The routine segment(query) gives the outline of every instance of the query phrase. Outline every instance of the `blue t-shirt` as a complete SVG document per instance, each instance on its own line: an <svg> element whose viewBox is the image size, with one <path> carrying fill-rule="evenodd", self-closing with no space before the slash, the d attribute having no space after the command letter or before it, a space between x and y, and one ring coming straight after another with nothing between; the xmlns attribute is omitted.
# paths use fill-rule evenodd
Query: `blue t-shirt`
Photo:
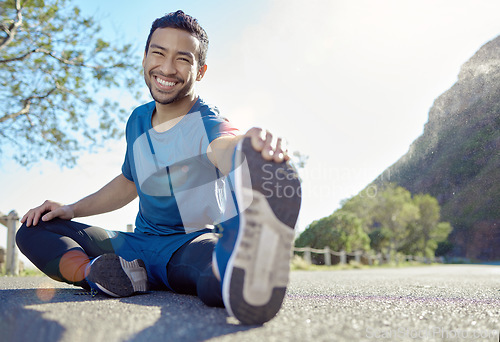
<svg viewBox="0 0 500 342"><path fill-rule="evenodd" d="M135 183L140 201L138 214L136 220L136 231L148 234L161 235L196 232L218 222L225 211L227 187L226 180L210 161L207 156L208 145L215 139L224 135L237 135L238 130L219 114L218 109L207 105L199 98L189 112L174 126L168 130L160 133L153 129L151 121L155 106L154 100L135 109L128 120L126 131L127 149L122 169L123 176Z"/></svg>

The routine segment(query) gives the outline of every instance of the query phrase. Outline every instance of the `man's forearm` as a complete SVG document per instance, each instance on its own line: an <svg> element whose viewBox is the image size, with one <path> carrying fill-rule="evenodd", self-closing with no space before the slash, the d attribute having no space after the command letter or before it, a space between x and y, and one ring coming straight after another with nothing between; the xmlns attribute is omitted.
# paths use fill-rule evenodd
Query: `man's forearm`
<svg viewBox="0 0 500 342"><path fill-rule="evenodd" d="M131 202L131 201L137 197L137 193L135 184L124 177L122 173L98 191L86 197L71 205L74 213L75 217L82 217L100 214L112 211L120 208Z"/></svg>
<svg viewBox="0 0 500 342"><path fill-rule="evenodd" d="M246 137L251 139L252 146L257 151L261 152L262 156L265 160L277 162L278 163L289 160L288 151L286 146L281 138L276 138L268 131L254 127L247 131L245 135L233 136L223 136L214 140L209 146L207 151L209 160L220 170L227 175L231 171L234 152L236 146L240 140Z"/></svg>
<svg viewBox="0 0 500 342"><path fill-rule="evenodd" d="M232 161L235 148L238 143L244 136L225 136L217 139L209 146L208 155L209 160L224 174L227 175L231 171L232 165Z"/></svg>

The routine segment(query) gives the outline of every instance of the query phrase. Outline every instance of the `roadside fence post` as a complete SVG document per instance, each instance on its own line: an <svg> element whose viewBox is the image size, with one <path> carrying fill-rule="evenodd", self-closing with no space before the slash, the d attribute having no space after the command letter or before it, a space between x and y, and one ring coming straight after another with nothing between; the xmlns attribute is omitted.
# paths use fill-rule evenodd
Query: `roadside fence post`
<svg viewBox="0 0 500 342"><path fill-rule="evenodd" d="M328 245L324 249L324 255L325 265L330 266L331 264L331 251Z"/></svg>
<svg viewBox="0 0 500 342"><path fill-rule="evenodd" d="M361 263L361 251L357 250L356 252L355 250L355 262L359 264Z"/></svg>
<svg viewBox="0 0 500 342"><path fill-rule="evenodd" d="M346 263L346 254L345 250L341 250L340 253L340 263L341 265L345 265Z"/></svg>
<svg viewBox="0 0 500 342"><path fill-rule="evenodd" d="M18 249L15 240L16 233L20 225L18 216L16 211L12 210L7 217L7 227L8 231L7 240L7 245L6 268L6 274L15 275L19 275Z"/></svg>
<svg viewBox="0 0 500 342"><path fill-rule="evenodd" d="M304 252L304 259L308 264L312 264L311 255L311 251L309 247L305 247L307 248Z"/></svg>

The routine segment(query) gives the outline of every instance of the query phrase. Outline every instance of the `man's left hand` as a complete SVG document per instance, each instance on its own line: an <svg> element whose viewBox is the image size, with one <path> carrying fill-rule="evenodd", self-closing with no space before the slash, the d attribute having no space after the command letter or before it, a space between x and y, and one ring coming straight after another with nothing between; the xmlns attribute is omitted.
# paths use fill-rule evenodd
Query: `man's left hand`
<svg viewBox="0 0 500 342"><path fill-rule="evenodd" d="M247 131L245 137L251 138L252 145L255 150L261 152L262 156L265 160L272 161L279 163L290 159L287 146L286 141L280 137L273 136L273 134L267 130L260 128L254 127Z"/></svg>

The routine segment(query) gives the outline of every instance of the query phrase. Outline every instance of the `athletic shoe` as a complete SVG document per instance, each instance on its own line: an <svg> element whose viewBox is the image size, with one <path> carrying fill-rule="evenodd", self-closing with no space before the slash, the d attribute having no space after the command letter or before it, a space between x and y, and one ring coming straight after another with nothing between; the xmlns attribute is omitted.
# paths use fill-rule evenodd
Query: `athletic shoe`
<svg viewBox="0 0 500 342"><path fill-rule="evenodd" d="M144 262L140 259L136 259L132 261L127 261L115 254L105 254L96 258L87 266L86 273L86 279L92 289L94 289L114 297L126 297L138 292L143 292L148 291L149 286L147 278L147 274Z"/></svg>
<svg viewBox="0 0 500 342"><path fill-rule="evenodd" d="M221 281L223 300L228 313L244 324L262 324L273 318L280 309L284 298L289 276L292 243L294 239L294 227L296 223L301 203L300 182L296 171L288 162L278 163L265 161L259 152L254 150L248 137L239 142L235 153L233 171L229 178L233 180L233 198L237 204L240 214L218 225L218 229L221 235L214 251L213 260L214 272Z"/></svg>

